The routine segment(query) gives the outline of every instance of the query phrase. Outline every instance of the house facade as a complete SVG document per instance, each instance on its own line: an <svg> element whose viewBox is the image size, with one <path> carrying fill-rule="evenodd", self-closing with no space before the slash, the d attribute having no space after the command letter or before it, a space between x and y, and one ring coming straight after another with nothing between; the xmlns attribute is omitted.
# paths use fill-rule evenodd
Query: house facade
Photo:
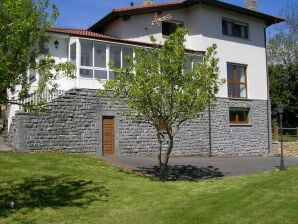
<svg viewBox="0 0 298 224"><path fill-rule="evenodd" d="M270 152L271 140L270 107L268 92L268 79L267 72L265 28L273 24L283 21L282 19L251 10L214 0L184 0L186 1L139 5L114 10L96 23L87 30L75 29L51 28L49 32L52 38L48 46L53 58L58 62L69 61L76 65L76 78L72 80L64 78L57 80L61 90L55 97L50 96L46 111L38 115L30 115L19 110L18 106L10 106L8 124L11 143L18 150L54 150L102 155L118 154L123 155L140 155L155 154L157 143L154 131L151 127L138 123L132 118L128 118L121 115L127 106L119 103L112 104L108 96L99 96L96 90L103 87L98 79L105 80L114 79L114 72L107 66L111 60L118 67L125 66L125 56L134 54L133 50L134 46L151 47L150 36L154 36L161 45L178 26L184 26L188 31L185 43L187 49L186 53L194 55L197 60L201 57L209 46L216 43L219 61L220 78L226 80L226 84L220 87L217 97L216 106L206 111L197 119L185 123L175 141L173 153L178 155L216 155L220 156L235 155L265 155ZM32 86L38 82L38 74L28 74L32 79ZM16 98L17 90L10 95Z"/></svg>

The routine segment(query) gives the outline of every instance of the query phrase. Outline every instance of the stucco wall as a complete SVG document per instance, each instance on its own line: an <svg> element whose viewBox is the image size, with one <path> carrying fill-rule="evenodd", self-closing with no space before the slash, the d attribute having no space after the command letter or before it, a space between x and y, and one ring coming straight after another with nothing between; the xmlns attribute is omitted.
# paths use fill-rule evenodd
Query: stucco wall
<svg viewBox="0 0 298 224"><path fill-rule="evenodd" d="M123 155L156 155L157 151L157 142L154 130L147 125L138 123L131 118L126 118L121 115L127 106L117 103L111 105L109 97L98 96L95 90L77 89L68 91L48 105L46 111L38 115L31 115L21 112L17 113L13 121L9 134L11 144L19 151L27 150L38 151L45 151L49 150L90 154L95 155L102 155L101 135L102 122L102 116L114 116L116 121L116 154ZM244 155L264 155L268 153L268 130L266 101L259 100L249 101L247 100L243 101L218 98L215 108L212 109L212 155L224 156L231 155L235 156ZM176 138L173 154L180 155L191 155L196 154L207 155L209 151L208 113L204 113L200 118L188 122L184 124ZM229 125L229 106L250 108L250 124L242 126Z"/></svg>
<svg viewBox="0 0 298 224"><path fill-rule="evenodd" d="M196 5L189 8L174 10L163 11L159 16L171 15L173 20L183 21L185 28L190 32L186 37L185 45L187 49L200 51L204 51L213 44L218 45L217 56L219 58L220 78L227 79L227 62L229 62L247 65L247 77L248 99L268 100L266 62L265 40L264 34L265 22L259 19L209 6ZM138 41L150 43L150 36L153 35L156 39L158 43L163 43L167 38L161 35L162 26L152 25L151 24L155 14L149 14L132 16L127 20L119 20L109 26L105 31L106 33L120 38L134 41ZM230 36L222 34L222 18L233 20L248 24L249 34L249 39L244 39ZM227 97L228 93L226 84L219 89L218 97Z"/></svg>

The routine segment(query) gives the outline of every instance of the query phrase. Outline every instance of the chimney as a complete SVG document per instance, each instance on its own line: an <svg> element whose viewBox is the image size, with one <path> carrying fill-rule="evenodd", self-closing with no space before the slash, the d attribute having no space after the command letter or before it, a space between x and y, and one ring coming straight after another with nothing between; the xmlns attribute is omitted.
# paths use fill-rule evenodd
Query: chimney
<svg viewBox="0 0 298 224"><path fill-rule="evenodd" d="M148 5L153 3L153 0L142 0L142 5Z"/></svg>
<svg viewBox="0 0 298 224"><path fill-rule="evenodd" d="M246 0L246 8L252 10L257 11L258 5L258 4L257 0Z"/></svg>

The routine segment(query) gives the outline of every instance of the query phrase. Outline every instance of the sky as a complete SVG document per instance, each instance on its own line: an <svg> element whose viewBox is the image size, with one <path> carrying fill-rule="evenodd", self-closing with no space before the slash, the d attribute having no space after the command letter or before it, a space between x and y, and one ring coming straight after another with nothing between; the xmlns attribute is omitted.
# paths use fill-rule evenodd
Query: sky
<svg viewBox="0 0 298 224"><path fill-rule="evenodd" d="M57 21L54 25L55 27L72 28L77 28L86 29L88 28L116 8L126 7L130 7L130 2L134 2L135 5L140 5L142 1L140 0L52 0L56 5L60 14ZM275 16L281 16L281 10L286 7L288 3L296 2L297 0L258 0L258 10L263 13ZM221 1L243 7L245 6L245 0L221 0ZM157 3L162 2L172 2L176 0L153 0Z"/></svg>

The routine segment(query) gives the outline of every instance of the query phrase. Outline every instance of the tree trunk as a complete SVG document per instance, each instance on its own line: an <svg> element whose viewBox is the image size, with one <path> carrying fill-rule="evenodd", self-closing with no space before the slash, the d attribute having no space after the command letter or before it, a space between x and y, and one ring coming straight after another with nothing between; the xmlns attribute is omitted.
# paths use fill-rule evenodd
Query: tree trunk
<svg viewBox="0 0 298 224"><path fill-rule="evenodd" d="M159 143L159 152L158 159L160 170L160 180L165 180L167 179L168 169L168 164L167 166L173 147L174 144L173 140L173 136L169 133L158 133L157 135ZM162 153L163 145L166 144L167 144L167 148L164 154Z"/></svg>

